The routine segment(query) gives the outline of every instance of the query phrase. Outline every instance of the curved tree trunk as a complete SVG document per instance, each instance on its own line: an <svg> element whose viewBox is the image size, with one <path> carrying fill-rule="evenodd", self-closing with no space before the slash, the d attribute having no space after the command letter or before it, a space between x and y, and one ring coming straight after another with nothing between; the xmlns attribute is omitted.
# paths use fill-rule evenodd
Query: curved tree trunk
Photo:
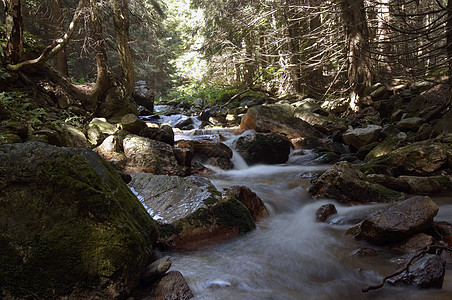
<svg viewBox="0 0 452 300"><path fill-rule="evenodd" d="M350 107L355 111L359 110L360 100L364 95L365 89L372 84L372 70L370 60L368 56L369 44L369 35L365 13L363 0L341 0L342 15L346 37L346 47L348 63L348 76L350 87Z"/></svg>

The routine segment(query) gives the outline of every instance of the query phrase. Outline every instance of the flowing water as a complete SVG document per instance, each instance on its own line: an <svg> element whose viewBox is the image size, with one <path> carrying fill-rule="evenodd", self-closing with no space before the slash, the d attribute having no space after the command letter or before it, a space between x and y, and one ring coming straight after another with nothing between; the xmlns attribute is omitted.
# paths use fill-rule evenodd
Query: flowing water
<svg viewBox="0 0 452 300"><path fill-rule="evenodd" d="M382 289L371 291L366 295L361 293L362 288L378 283L382 277L392 273L401 266L401 254L377 248L377 255L364 257L351 255L353 251L361 247L366 247L366 243L356 241L344 233L356 220L379 205L344 206L327 199L319 200L312 199L307 193L310 180L315 173L331 166L312 164L314 156L309 152L292 154L288 163L280 165L262 165L247 167L237 154L233 155L236 169L227 171L220 170L208 177L219 190L234 185L246 185L262 198L271 215L257 224L257 229L232 240L193 251L175 252L170 254L173 258L172 269L181 271L197 299L320 299L452 299L452 261L448 254L442 254L448 261L443 289L434 289L422 290L409 287L393 287L386 285ZM322 204L334 203L339 213L326 223L315 222L315 212ZM452 222L452 197L438 197L434 199L440 204L440 210L436 220Z"/></svg>

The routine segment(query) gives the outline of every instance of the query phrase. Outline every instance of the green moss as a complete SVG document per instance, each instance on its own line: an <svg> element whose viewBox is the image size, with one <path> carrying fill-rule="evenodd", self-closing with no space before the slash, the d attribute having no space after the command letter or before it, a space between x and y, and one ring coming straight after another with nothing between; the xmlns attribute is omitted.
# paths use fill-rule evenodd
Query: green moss
<svg viewBox="0 0 452 300"><path fill-rule="evenodd" d="M214 219L211 214L209 210L205 208L201 208L199 209L189 216L187 218L188 223L196 228L204 227L206 225L210 225L214 223Z"/></svg>
<svg viewBox="0 0 452 300"><path fill-rule="evenodd" d="M433 185L434 184L440 185L441 186L448 187L452 186L452 183L449 177L447 176L439 176L437 177L432 177L428 178L429 183Z"/></svg>
<svg viewBox="0 0 452 300"><path fill-rule="evenodd" d="M174 235L176 235L182 232L183 227L178 225L180 224L172 225L174 224L161 224L160 223L159 228L160 237L164 238L168 238Z"/></svg>
<svg viewBox="0 0 452 300"><path fill-rule="evenodd" d="M390 167L383 165L371 163L367 163L358 167L358 170L365 174L381 174L390 175L392 174L391 169Z"/></svg>
<svg viewBox="0 0 452 300"><path fill-rule="evenodd" d="M219 225L223 225L231 227L239 227L241 233L246 232L253 230L255 228L255 224L251 216L249 211L241 202L234 198L230 198L229 200L220 203L212 208L212 213L215 217Z"/></svg>

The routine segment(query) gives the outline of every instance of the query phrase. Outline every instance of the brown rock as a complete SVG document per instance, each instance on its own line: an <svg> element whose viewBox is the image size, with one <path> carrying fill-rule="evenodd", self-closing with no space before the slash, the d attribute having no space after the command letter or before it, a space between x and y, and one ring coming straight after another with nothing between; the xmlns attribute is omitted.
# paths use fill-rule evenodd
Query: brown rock
<svg viewBox="0 0 452 300"><path fill-rule="evenodd" d="M254 221L257 221L269 215L267 210L263 202L252 190L247 187L243 186L232 186L225 192L225 196L234 197L236 198L247 207Z"/></svg>
<svg viewBox="0 0 452 300"><path fill-rule="evenodd" d="M337 213L336 206L335 208L334 204L325 204L327 205L322 205L316 212L316 219L317 221L322 222L326 221L326 219L332 215Z"/></svg>

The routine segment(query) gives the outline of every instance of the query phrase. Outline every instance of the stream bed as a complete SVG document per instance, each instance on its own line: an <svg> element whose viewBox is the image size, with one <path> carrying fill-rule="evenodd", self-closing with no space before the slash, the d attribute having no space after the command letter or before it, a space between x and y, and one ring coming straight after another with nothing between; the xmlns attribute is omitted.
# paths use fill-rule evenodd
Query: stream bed
<svg viewBox="0 0 452 300"><path fill-rule="evenodd" d="M250 300L277 299L440 299L452 299L452 260L449 254L442 253L447 262L446 273L443 288L422 290L411 287L393 287L386 284L384 288L364 294L360 292L362 288L379 283L381 278L396 271L402 264L402 254L378 248L375 256L352 256L353 251L361 247L366 247L366 243L356 241L350 236L345 234L355 221L382 204L354 206L345 206L328 199L312 199L307 192L313 173L331 166L311 164L314 157L311 152L292 153L288 163L280 165L260 165L248 167L235 153L233 158L236 168L228 171L218 170L208 177L219 190L235 185L245 185L255 192L264 202L271 216L257 223L256 230L234 239L218 244L201 248L195 251L170 252L173 262L172 269L181 271L195 295L194 299L246 299ZM436 221L446 221L452 223L452 196L433 197L440 207ZM315 222L315 212L322 204L335 203L338 213L330 218L327 223Z"/></svg>

